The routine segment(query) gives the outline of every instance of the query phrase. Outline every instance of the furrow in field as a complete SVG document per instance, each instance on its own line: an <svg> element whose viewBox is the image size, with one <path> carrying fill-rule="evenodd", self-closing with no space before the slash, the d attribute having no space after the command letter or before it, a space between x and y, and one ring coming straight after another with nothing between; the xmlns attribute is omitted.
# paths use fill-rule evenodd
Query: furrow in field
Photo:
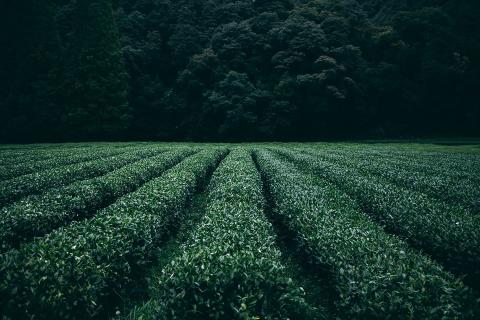
<svg viewBox="0 0 480 320"><path fill-rule="evenodd" d="M68 165L35 173L29 174L0 182L0 207L18 200L23 197L34 194L39 194L56 187L64 186L76 181L92 178L106 173L138 160L157 154L163 150L152 148L140 148L133 151L118 155L80 163Z"/></svg>
<svg viewBox="0 0 480 320"><path fill-rule="evenodd" d="M414 247L427 253L455 274L468 277L464 280L474 288L478 288L480 272L478 268L480 261L480 218L425 195L393 184L371 174L364 174L353 168L335 163L322 160L317 156L298 153L282 149L280 153L315 175L336 185L350 195L370 217L382 225L386 231L397 235Z"/></svg>
<svg viewBox="0 0 480 320"><path fill-rule="evenodd" d="M270 188L274 213L295 237L299 247L318 267L318 272L323 273L328 272L332 278L338 297L335 304L342 315L357 319L384 319L405 318L426 319L451 318L474 319L478 314L472 292L450 274L428 258L409 248L406 243L393 236L386 234L383 229L368 219L352 199L334 185L324 180L298 170L296 166L278 158L267 151L257 151L257 161Z"/></svg>
<svg viewBox="0 0 480 320"><path fill-rule="evenodd" d="M303 290L289 278L281 260L281 254L275 243L275 234L271 225L264 215L264 202L261 179L249 151L235 148L214 173L208 189L206 212L192 233L181 247L177 254L153 279L153 298L142 308L138 308L130 318L143 319L255 319L259 318L276 319L307 319L324 318L320 311L305 303Z"/></svg>
<svg viewBox="0 0 480 320"><path fill-rule="evenodd" d="M182 215L181 219L175 224L171 225L162 242L154 251L152 255L152 265L144 276L135 281L134 287L126 293L127 295L121 299L124 303L119 308L120 314L125 318L136 318L135 314L144 314L150 307L150 303L144 303L150 299L150 288L151 280L174 256L178 253L182 246L196 227L206 211L206 197L207 199L206 189L209 181L214 170L206 175L205 183L200 183L199 187L192 196Z"/></svg>
<svg viewBox="0 0 480 320"><path fill-rule="evenodd" d="M199 183L203 182L207 174L225 155L226 149L207 149L189 157L157 178L147 183L135 191L121 198L89 220L73 223L68 226L56 230L46 236L0 256L0 299L3 303L0 316L12 318L33 318L40 319L63 318L105 318L121 304L120 297L126 295L137 277L144 275L144 268L150 262L154 249L165 236L171 225L178 223L187 204Z"/></svg>
<svg viewBox="0 0 480 320"><path fill-rule="evenodd" d="M68 186L51 190L41 195L32 195L0 210L0 253L16 247L21 244L30 240L34 237L41 236L72 221L90 217L98 210L110 204L120 197L134 190L179 162L194 151L183 149L179 149L137 161L110 172L102 176L87 180L76 182Z"/></svg>
<svg viewBox="0 0 480 320"><path fill-rule="evenodd" d="M265 199L266 201L265 214L272 225L276 235L276 243L281 252L282 260L288 271L289 276L305 290L305 300L311 305L324 307L325 314L328 319L333 319L337 311L334 302L337 296L329 273L324 270L319 268L306 253L300 249L295 238L296 234L290 230L278 214L274 213L275 205L274 196L268 178L264 173L258 161L258 155L259 149L255 149L253 154L253 158L257 169L261 176Z"/></svg>
<svg viewBox="0 0 480 320"><path fill-rule="evenodd" d="M193 231L205 213L205 193L197 193L192 198L192 202L185 211L185 216L179 229L169 234L168 240L156 249L154 254L155 258L151 268L147 272L146 276L135 283L135 289L127 293L128 297L122 297L123 304L119 309L120 319L125 320L145 320L153 318L157 315L157 306L155 300L150 298L152 277L154 280L157 273L166 265L170 262L172 257L176 256L188 237Z"/></svg>

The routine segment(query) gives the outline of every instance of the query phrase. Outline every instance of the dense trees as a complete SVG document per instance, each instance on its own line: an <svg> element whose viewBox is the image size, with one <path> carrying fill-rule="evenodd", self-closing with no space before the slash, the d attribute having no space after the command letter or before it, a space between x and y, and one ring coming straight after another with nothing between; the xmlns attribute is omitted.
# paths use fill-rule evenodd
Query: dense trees
<svg viewBox="0 0 480 320"><path fill-rule="evenodd" d="M5 0L0 3L0 115L1 122L0 129L0 137L4 140L26 140L34 138L47 139L52 137L42 128L54 126L59 114L56 87L59 80L61 66L56 59L59 53L60 45L54 18L55 12L54 4L49 0L42 1L38 0Z"/></svg>
<svg viewBox="0 0 480 320"><path fill-rule="evenodd" d="M16 141L75 139L93 139L118 138L130 122L127 95L127 75L123 62L123 58L110 0L80 0L72 4L68 2L63 6L59 6L50 1L31 0L11 1L3 1L2 20L4 24L1 29L5 34L1 38L4 42L2 55L0 112L2 120L1 140Z"/></svg>
<svg viewBox="0 0 480 320"><path fill-rule="evenodd" d="M66 135L75 138L117 137L127 126L130 120L130 112L127 99L127 76L119 43L117 30L112 11L111 0L78 0L75 5L73 15L72 41L66 67L64 88L66 93L63 103L64 111L62 115L62 120Z"/></svg>
<svg viewBox="0 0 480 320"><path fill-rule="evenodd" d="M0 108L4 125L0 131L2 140L63 139L111 139L122 137L133 139L258 140L281 140L365 137L395 137L480 134L480 105L476 90L480 83L480 23L477 18L480 13L480 5L471 1L435 0L410 1L346 0L117 0L112 3L108 0L56 0L55 7L45 1L23 0L18 2L6 1L8 29L16 31L0 40L6 41L2 55Z"/></svg>

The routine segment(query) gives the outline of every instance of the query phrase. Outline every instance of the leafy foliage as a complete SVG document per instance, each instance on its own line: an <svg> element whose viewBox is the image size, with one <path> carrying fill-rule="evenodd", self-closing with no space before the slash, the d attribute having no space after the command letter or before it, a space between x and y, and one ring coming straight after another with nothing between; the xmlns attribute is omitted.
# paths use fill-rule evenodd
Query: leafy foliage
<svg viewBox="0 0 480 320"><path fill-rule="evenodd" d="M154 155L156 151L149 148L141 148L135 152L123 154L117 150L113 151L113 155L107 156L103 158L100 156L93 156L93 160L82 162L60 167L19 176L12 179L0 182L0 205L2 206L17 200L28 195L41 193L51 188L63 186L76 181L95 177L104 174L128 164L146 157Z"/></svg>
<svg viewBox="0 0 480 320"><path fill-rule="evenodd" d="M282 144L87 143L79 144L0 145L0 163L18 176L0 182L5 206L0 209L0 317L7 319L92 319L116 318L141 319L188 319L223 318L241 319L420 318L477 319L480 315L478 291L479 221L474 201L480 181L478 146L446 146L422 144L394 144L302 143ZM247 94L232 84L221 89L234 94ZM236 73L229 84L243 83L244 77ZM34 167L35 161L54 168ZM332 61L324 57L322 64L331 65ZM62 159L84 161L67 164ZM25 164L12 165L24 158Z"/></svg>
<svg viewBox="0 0 480 320"><path fill-rule="evenodd" d="M292 317L315 319L321 316L303 300L303 291L289 279L280 258L280 252L275 246L275 238L273 230L263 213L264 201L260 176L248 151L236 148L223 161L215 172L209 185L206 213L177 256L154 277L154 308L157 314L150 318L189 319L221 318L242 319L264 318L269 319Z"/></svg>
<svg viewBox="0 0 480 320"><path fill-rule="evenodd" d="M385 229L396 234L415 247L423 250L440 262L449 270L459 275L465 276L476 288L480 282L479 272L477 266L479 262L480 236L479 219L458 206L431 198L420 192L400 187L372 174L359 171L354 165L325 161L315 152L305 155L294 154L289 152L290 159L294 160L308 170L312 170L315 174L337 185L357 201L361 208L375 220L385 227Z"/></svg>
<svg viewBox="0 0 480 320"><path fill-rule="evenodd" d="M130 139L259 140L305 140L332 138L452 135L479 135L480 111L476 90L480 82L480 24L477 18L480 8L476 2L465 0L384 1L372 0L244 0L116 1L104 0L39 2L33 0L18 2L9 0L5 2L3 30L15 30L5 37L0 66L0 113L3 119L0 140L16 140L113 139L123 137Z"/></svg>
<svg viewBox="0 0 480 320"><path fill-rule="evenodd" d="M99 150L95 154L90 153L85 149L81 149L73 151L70 150L64 153L48 153L41 156L35 155L30 159L26 156L22 156L20 162L17 158L13 163L0 166L0 181L11 179L19 176L50 169L66 165L73 164L95 159L96 157L100 158L106 156L120 154L123 150L113 150L109 147L104 150Z"/></svg>
<svg viewBox="0 0 480 320"><path fill-rule="evenodd" d="M367 218L353 200L334 185L311 174L304 174L291 164L277 159L268 152L258 151L257 159L270 187L274 205L273 210L295 235L296 239L313 263L333 274L340 299L336 305L352 318L417 318L436 319L440 317L455 318L459 317L474 318L474 313L468 314L464 310L474 310L473 295L464 285L427 258L408 248L406 244L395 237L387 235L384 230Z"/></svg>
<svg viewBox="0 0 480 320"><path fill-rule="evenodd" d="M64 318L85 318L97 316L103 312L112 312L120 303L118 295L129 290L129 285L151 259L154 247L160 242L172 224L181 220L182 213L197 185L225 154L225 150L212 148L201 152L188 158L159 177L147 183L137 190L120 199L100 212L94 217L56 230L42 239L35 240L29 244L0 256L1 271L0 296L3 302L2 313L12 318L28 315L48 319L52 317Z"/></svg>
<svg viewBox="0 0 480 320"><path fill-rule="evenodd" d="M119 168L99 177L74 183L64 187L51 190L43 194L27 197L1 210L0 227L1 225L0 240L2 247L0 253L38 236L43 235L54 229L67 224L72 221L92 216L97 210L112 203L118 198L134 190L180 161L192 152L180 149L137 161Z"/></svg>

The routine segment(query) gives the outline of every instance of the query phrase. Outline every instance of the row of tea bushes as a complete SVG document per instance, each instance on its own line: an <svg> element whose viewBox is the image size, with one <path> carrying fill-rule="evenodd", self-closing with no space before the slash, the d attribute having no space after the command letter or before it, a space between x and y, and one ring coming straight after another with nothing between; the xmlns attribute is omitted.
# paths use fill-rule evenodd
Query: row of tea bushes
<svg viewBox="0 0 480 320"><path fill-rule="evenodd" d="M51 146L46 148L34 147L26 144L24 148L13 148L9 145L0 145L0 166L7 165L12 165L20 163L21 161L25 162L40 161L45 160L59 156L70 154L74 153L76 149L83 149L81 148L72 148L59 144L59 148L51 147ZM88 150L94 150L99 148L88 148Z"/></svg>
<svg viewBox="0 0 480 320"><path fill-rule="evenodd" d="M450 206L427 195L398 186L374 175L363 173L349 166L322 160L317 151L307 154L296 153L282 148L281 153L317 176L333 183L343 190L358 202L361 208L388 231L397 235L416 248L423 250L451 271L458 275L468 275L467 281L474 286L478 285L480 270L478 266L480 262L480 219L476 216L467 213L455 206Z"/></svg>
<svg viewBox="0 0 480 320"><path fill-rule="evenodd" d="M404 169L413 170L429 174L438 175L442 176L447 175L459 178L464 178L476 181L480 181L480 162L477 155L462 153L432 152L405 150L401 150L391 147L377 147L370 145L357 145L344 148L330 148L322 150L331 153L339 153L348 154L359 158L364 157L372 159L375 158L385 160L392 164L401 165ZM322 151L320 147L318 151Z"/></svg>
<svg viewBox="0 0 480 320"><path fill-rule="evenodd" d="M36 236L41 236L72 221L88 217L94 214L97 210L110 204L117 198L133 191L145 183L171 167L193 152L180 148L173 151L169 151L156 156L140 160L108 173L106 175L83 181L79 181L67 186L51 190L41 195L32 195L0 210L0 252L3 252L29 240Z"/></svg>
<svg viewBox="0 0 480 320"><path fill-rule="evenodd" d="M273 211L294 235L298 244L315 265L331 274L338 296L336 303L338 310L352 318L359 319L437 319L474 318L479 315L471 292L459 281L425 256L419 254L411 249L402 241L385 233L383 229L368 219L352 199L334 185L325 180L301 172L292 164L280 160L267 151L257 151L257 160L269 187L273 205Z"/></svg>
<svg viewBox="0 0 480 320"><path fill-rule="evenodd" d="M216 165L227 152L223 149L210 148L200 152L186 159L159 177L153 180L104 209L91 219L80 222L74 222L68 226L58 229L46 236L0 256L0 299L2 303L1 316L12 319L32 318L39 319L85 319L95 317L104 318L120 304L119 297L130 291L132 282L143 275L143 269L150 259L154 248L158 246L172 224L180 221L184 209L197 186Z"/></svg>
<svg viewBox="0 0 480 320"><path fill-rule="evenodd" d="M35 159L31 161L26 161L23 159L17 163L6 165L0 165L0 181L6 180L23 175L55 168L66 165L89 161L120 154L128 151L128 148L96 148L95 150L89 151L83 149L71 151L67 153L58 155L45 159Z"/></svg>
<svg viewBox="0 0 480 320"><path fill-rule="evenodd" d="M302 289L294 284L286 275L286 271L281 261L281 254L275 243L275 234L272 226L264 214L264 199L262 189L262 181L248 150L236 149L223 161L213 175L208 191L206 213L174 258L153 278L153 300L132 317L139 319L303 319L313 319L319 317L315 309L308 306L304 300Z"/></svg>
<svg viewBox="0 0 480 320"><path fill-rule="evenodd" d="M461 179L455 174L451 172L444 172L440 175L434 175L419 171L407 169L408 160L398 161L389 161L370 156L360 157L354 151L349 152L336 153L328 152L318 152L317 155L323 159L351 167L367 173L377 175L401 186L420 192L425 193L453 205L461 205L473 214L480 213L480 181L476 182L465 177Z"/></svg>
<svg viewBox="0 0 480 320"><path fill-rule="evenodd" d="M80 153L94 153L99 150L103 149L118 150L122 150L126 151L131 147L138 146L138 143L127 143L115 145L107 145L99 143L94 144L79 144L74 146L70 146L67 144L57 144L46 147L40 147L38 146L34 147L30 146L19 149L2 148L0 145L0 166L5 166L16 165L22 163L28 164L34 162L42 161L59 157L68 157L68 156Z"/></svg>
<svg viewBox="0 0 480 320"><path fill-rule="evenodd" d="M0 207L7 204L29 195L42 193L52 188L64 186L76 181L92 178L109 172L125 165L162 152L162 150L157 148L138 148L129 152L118 155L80 163L73 164L21 176L8 180L0 182Z"/></svg>

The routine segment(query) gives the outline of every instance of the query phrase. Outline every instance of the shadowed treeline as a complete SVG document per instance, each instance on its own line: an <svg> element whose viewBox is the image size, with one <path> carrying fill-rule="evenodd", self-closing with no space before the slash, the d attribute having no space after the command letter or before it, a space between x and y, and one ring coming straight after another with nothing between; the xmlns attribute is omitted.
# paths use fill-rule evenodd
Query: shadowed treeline
<svg viewBox="0 0 480 320"><path fill-rule="evenodd" d="M384 1L374 0L236 0L47 0L5 0L0 6L1 17L0 88L0 140L7 142L78 140L139 140L148 139L214 141L291 140L476 136L480 134L480 105L476 89L480 84L480 6L478 2L463 0Z"/></svg>

